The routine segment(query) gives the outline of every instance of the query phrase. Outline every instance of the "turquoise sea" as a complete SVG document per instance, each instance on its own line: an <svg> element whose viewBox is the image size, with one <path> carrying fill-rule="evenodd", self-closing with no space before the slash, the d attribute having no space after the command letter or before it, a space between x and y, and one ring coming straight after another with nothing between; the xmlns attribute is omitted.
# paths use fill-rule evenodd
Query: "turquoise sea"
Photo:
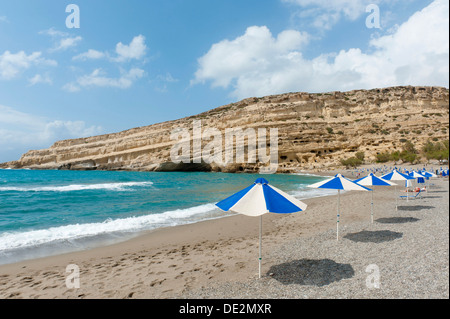
<svg viewBox="0 0 450 319"><path fill-rule="evenodd" d="M8 263L94 247L128 239L145 231L158 228L196 222L231 215L218 209L214 204L253 183L255 179L262 176L255 174L237 174L190 172L134 172L31 170L9 170L0 170L0 264ZM271 184L301 199L327 195L327 190L309 189L307 185L323 180L319 175L263 175Z"/></svg>

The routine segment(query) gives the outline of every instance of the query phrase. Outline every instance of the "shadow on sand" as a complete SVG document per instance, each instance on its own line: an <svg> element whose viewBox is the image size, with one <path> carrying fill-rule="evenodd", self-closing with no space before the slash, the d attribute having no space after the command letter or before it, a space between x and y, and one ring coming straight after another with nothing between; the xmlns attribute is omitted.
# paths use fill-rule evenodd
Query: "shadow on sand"
<svg viewBox="0 0 450 319"><path fill-rule="evenodd" d="M367 242L380 243L394 240L402 237L404 233L395 232L387 230L383 230L379 231L363 231L356 233L351 233L344 236L344 238L357 242Z"/></svg>
<svg viewBox="0 0 450 319"><path fill-rule="evenodd" d="M413 217L391 217L389 218L380 218L376 220L376 222L386 224L398 224L411 222L415 222L421 220Z"/></svg>
<svg viewBox="0 0 450 319"><path fill-rule="evenodd" d="M328 259L310 260L312 259L303 259L299 260L296 260L273 266L269 269L268 274L273 273L272 278L273 278L286 285L292 284L305 285L309 285L321 287L340 280L353 277L354 275L354 270L350 264L340 264Z"/></svg>
<svg viewBox="0 0 450 319"><path fill-rule="evenodd" d="M398 206L398 210L409 211L418 211L426 209L432 209L436 207L432 206L428 206L417 205L413 206Z"/></svg>

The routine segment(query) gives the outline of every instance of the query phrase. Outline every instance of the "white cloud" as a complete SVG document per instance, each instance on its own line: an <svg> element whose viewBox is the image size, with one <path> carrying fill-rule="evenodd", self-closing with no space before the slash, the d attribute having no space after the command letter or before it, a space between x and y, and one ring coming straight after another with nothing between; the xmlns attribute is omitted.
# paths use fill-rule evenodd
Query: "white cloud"
<svg viewBox="0 0 450 319"><path fill-rule="evenodd" d="M69 83L68 83L63 86L62 89L68 92L72 93L79 92L81 90L79 86L76 85L76 83L71 83L73 82Z"/></svg>
<svg viewBox="0 0 450 319"><path fill-rule="evenodd" d="M164 75L158 75L157 78L158 80L163 82L174 83L179 81L180 80L175 78L168 72Z"/></svg>
<svg viewBox="0 0 450 319"><path fill-rule="evenodd" d="M80 91L82 87L108 87L126 89L132 86L135 81L143 77L146 71L136 67L132 67L129 71L120 70L120 77L109 77L103 69L99 68L95 69L91 74L84 75L77 78L76 81L65 84L62 88L69 92L76 92ZM141 60L145 55L147 48L145 44L145 36L139 35L132 39L129 45L125 45L120 42L116 45L116 52L117 56L112 57L109 52L102 52L97 50L91 49L72 58L75 61L98 60L106 57L111 62L120 62L118 63L129 62L132 60ZM176 79L172 78L169 73L170 78L166 78L166 81L176 81Z"/></svg>
<svg viewBox="0 0 450 319"><path fill-rule="evenodd" d="M249 27L244 35L231 41L225 40L213 45L207 53L198 60L199 66L192 84L210 81L213 87L233 88L232 97L241 98L294 91L308 91L313 92L370 88L397 85L437 85L449 87L449 33L448 0L437 0L427 7L411 16L409 20L401 25L391 34L370 40L371 53L364 53L358 48L352 48L335 53L323 54L312 59L304 59L300 48L307 42L304 35L296 31L284 31L274 38L266 27Z"/></svg>
<svg viewBox="0 0 450 319"><path fill-rule="evenodd" d="M138 35L133 38L129 45L126 45L121 42L117 43L115 50L116 56L108 52L102 52L94 49L90 49L86 52L85 52L73 57L72 60L80 60L82 61L99 59L104 58L108 58L109 61L114 62L128 62L132 60L141 60L145 56L147 49L145 42L145 37L142 35Z"/></svg>
<svg viewBox="0 0 450 319"><path fill-rule="evenodd" d="M53 143L58 140L73 138L86 137L100 134L104 131L102 127L98 126L93 126L87 127L84 121L70 121L52 120L36 115L18 111L10 107L6 106L0 105L0 149L5 150L9 150L9 156L16 156L20 155L10 151L13 150L24 150L37 149L50 146ZM0 161L11 160L15 158L5 158L3 153Z"/></svg>
<svg viewBox="0 0 450 319"><path fill-rule="evenodd" d="M28 55L24 51L20 51L16 53L11 53L10 51L6 51L0 55L0 79L4 79L9 80L18 77L21 72L28 69L33 65L37 65L56 66L57 62L53 60L42 58L42 52L34 52Z"/></svg>
<svg viewBox="0 0 450 319"><path fill-rule="evenodd" d="M38 127L40 122L43 121L43 118L37 118L29 114L18 111L10 107L6 106L0 105L0 122L4 128L6 124L15 127L21 126L27 129L34 129Z"/></svg>
<svg viewBox="0 0 450 319"><path fill-rule="evenodd" d="M0 16L0 22L3 22L8 23L9 21L6 16Z"/></svg>
<svg viewBox="0 0 450 319"><path fill-rule="evenodd" d="M144 72L142 69L134 68L128 72L124 73L118 78L113 78L102 75L105 73L100 69L94 70L91 74L80 77L77 82L82 86L92 86L107 87L128 88L132 85L133 81L143 76Z"/></svg>
<svg viewBox="0 0 450 319"><path fill-rule="evenodd" d="M196 71L194 83L203 82L206 80L212 80L213 86L228 87L233 79L243 76L247 77L257 73L265 69L269 71L274 71L278 66L282 67L284 60L289 59L289 53L299 49L308 42L308 35L297 31L289 30L281 32L277 38L273 38L269 29L265 27L252 26L247 29L244 35L237 38L231 41L227 40L222 41L213 45L207 54L199 59L200 68Z"/></svg>
<svg viewBox="0 0 450 319"><path fill-rule="evenodd" d="M39 74L36 74L36 75L28 80L31 86L42 83L45 84L49 84L51 85L53 83L49 75L47 74L43 75Z"/></svg>
<svg viewBox="0 0 450 319"><path fill-rule="evenodd" d="M44 129L41 133L44 140L49 141L53 141L72 138L87 137L97 135L103 133L103 128L99 126L94 126L86 127L85 121L68 121L54 120L56 121L47 122Z"/></svg>
<svg viewBox="0 0 450 319"><path fill-rule="evenodd" d="M64 51L72 47L75 47L82 39L82 37L81 36L77 36L75 37L69 37L61 39L59 41L55 47L49 50L51 51L49 52Z"/></svg>
<svg viewBox="0 0 450 319"><path fill-rule="evenodd" d="M86 52L85 52L73 57L72 60L80 60L84 61L90 59L95 60L103 58L107 55L106 54L96 50L90 49Z"/></svg>
<svg viewBox="0 0 450 319"><path fill-rule="evenodd" d="M125 45L120 42L116 45L116 52L118 56L114 59L119 62L127 61L132 59L136 59L138 60L144 57L147 48L145 44L145 38L143 35L139 35L134 37L129 45Z"/></svg>
<svg viewBox="0 0 450 319"><path fill-rule="evenodd" d="M319 0L283 0L283 2L295 4L304 8L319 8L325 11L330 12L335 12L339 13L343 15L349 19L354 20L358 18L361 14L365 12L365 9L368 4L380 2L377 0Z"/></svg>
<svg viewBox="0 0 450 319"><path fill-rule="evenodd" d="M179 79L175 78L171 75L172 74L168 72L164 75L159 75L154 79L149 82L154 84L154 88L157 92L161 93L165 93L169 92L169 85L179 82Z"/></svg>
<svg viewBox="0 0 450 319"><path fill-rule="evenodd" d="M48 29L38 32L39 34L48 35L52 37L67 37L68 35L68 33L60 31L57 30L52 27Z"/></svg>
<svg viewBox="0 0 450 319"><path fill-rule="evenodd" d="M50 49L49 48L49 52L65 51L66 50L72 47L73 47L77 46L80 41L82 41L82 37L80 36L70 36L69 33L60 31L55 29L52 26L52 28L38 32L40 34L47 35L51 37L53 39L54 43L54 47Z"/></svg>
<svg viewBox="0 0 450 319"><path fill-rule="evenodd" d="M366 14L366 7L370 4L379 4L382 2L388 2L384 0L307 0L282 0L282 2L292 4L301 8L301 11L297 11L292 14L303 21L312 21L311 25L321 30L329 30L334 25L342 19L353 21L360 17L361 15Z"/></svg>
<svg viewBox="0 0 450 319"><path fill-rule="evenodd" d="M120 77L109 77L104 69L97 68L91 73L78 77L76 81L65 84L62 88L69 92L77 92L81 90L81 88L96 87L105 87L126 89L132 86L135 81L143 77L146 72L140 68L133 67L128 71L120 70ZM110 52L103 52L92 49L73 57L72 60L77 61L96 60L106 58L111 62L129 62L132 60L140 60L145 56L147 48L145 44L145 36L139 35L133 38L129 45L126 45L120 42L116 46L115 53L116 51L117 56L111 57ZM166 81L173 81L177 80L171 77L166 79Z"/></svg>
<svg viewBox="0 0 450 319"><path fill-rule="evenodd" d="M62 88L70 92L76 92L80 90L80 87L108 87L124 89L131 87L136 80L143 77L146 71L138 68L131 68L128 72L122 71L120 77L116 78L108 77L105 72L101 69L96 69L90 74L82 76L77 79L75 83L68 83Z"/></svg>

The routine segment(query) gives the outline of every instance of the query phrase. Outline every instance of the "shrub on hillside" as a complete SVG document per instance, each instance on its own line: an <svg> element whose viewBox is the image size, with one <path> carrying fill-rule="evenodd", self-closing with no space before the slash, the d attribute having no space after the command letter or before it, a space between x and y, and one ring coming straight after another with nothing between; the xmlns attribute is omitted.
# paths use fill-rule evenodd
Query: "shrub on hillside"
<svg viewBox="0 0 450 319"><path fill-rule="evenodd" d="M443 159L447 159L449 156L449 142L450 141L446 140L445 141L433 143L434 142L429 141L426 143L422 150L425 156L428 160L433 159L441 160Z"/></svg>
<svg viewBox="0 0 450 319"><path fill-rule="evenodd" d="M359 159L355 157L350 157L352 158L345 159L341 159L341 164L347 167L356 167L362 164L363 163L362 160Z"/></svg>

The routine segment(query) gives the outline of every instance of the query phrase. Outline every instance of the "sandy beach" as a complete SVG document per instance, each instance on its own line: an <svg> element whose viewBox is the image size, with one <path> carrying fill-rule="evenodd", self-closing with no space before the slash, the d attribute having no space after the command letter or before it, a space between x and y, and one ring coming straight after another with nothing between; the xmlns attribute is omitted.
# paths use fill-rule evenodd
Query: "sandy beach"
<svg viewBox="0 0 450 319"><path fill-rule="evenodd" d="M105 247L0 266L0 298L181 298L424 298L449 298L449 177L431 180L435 185L418 200L399 200L398 212L394 208L396 195L390 187L374 187L374 223L370 224L370 210L371 194L367 192L346 192L341 197L340 241L336 241L336 222L337 196L330 196L303 200L309 206L305 212L283 216L267 213L263 218L263 243L262 278L258 280L258 219L239 215L149 232L128 241ZM80 288L66 287L66 279L71 273L65 270L70 264L78 265ZM378 274L377 281L370 281L371 276ZM356 177L344 172L350 179Z"/></svg>

